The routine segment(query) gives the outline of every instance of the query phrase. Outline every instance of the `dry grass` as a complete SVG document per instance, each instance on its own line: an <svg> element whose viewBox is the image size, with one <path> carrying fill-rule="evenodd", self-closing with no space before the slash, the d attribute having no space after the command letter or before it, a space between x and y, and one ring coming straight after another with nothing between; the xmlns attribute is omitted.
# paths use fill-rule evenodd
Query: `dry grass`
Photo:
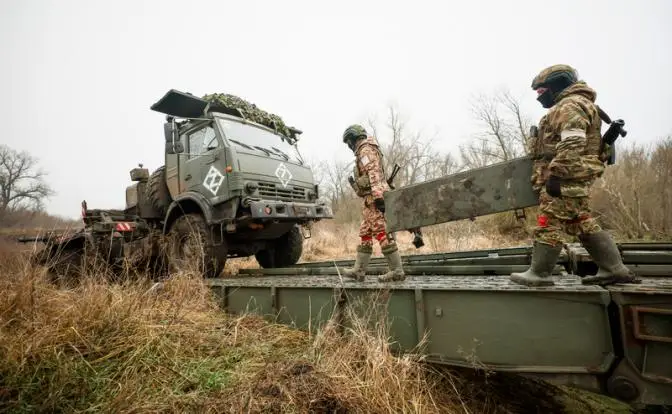
<svg viewBox="0 0 672 414"><path fill-rule="evenodd" d="M433 402L421 366L411 358L396 359L387 349L384 341L362 328L356 328L344 337L327 332L311 338L307 333L266 322L253 315L233 316L222 314L202 279L188 274L172 276L159 290L151 290L149 284L139 281L113 285L90 275L73 289L59 289L48 283L43 273L26 265L16 253L15 267L5 266L0 277L0 288L5 293L0 299L0 378L0 409L21 412L46 411L55 412L92 410L110 412L274 412L304 412L309 409L324 412L346 409L350 412L387 412L390 407L400 412L454 412L453 406ZM349 354L350 363L343 358Z"/></svg>
<svg viewBox="0 0 672 414"><path fill-rule="evenodd" d="M21 412L238 412L439 413L476 412L480 413L515 412L542 404L551 412L559 412L556 387L532 385L503 377L437 370L423 363L420 352L397 356L392 351L383 319L385 300L375 296L358 307L371 310L367 314L351 312L310 334L266 321L252 315L233 316L222 313L201 277L188 274L175 275L157 290L143 280L112 284L90 274L70 290L51 285L42 270L30 267L21 252L5 251L0 270L0 393L0 411Z"/></svg>

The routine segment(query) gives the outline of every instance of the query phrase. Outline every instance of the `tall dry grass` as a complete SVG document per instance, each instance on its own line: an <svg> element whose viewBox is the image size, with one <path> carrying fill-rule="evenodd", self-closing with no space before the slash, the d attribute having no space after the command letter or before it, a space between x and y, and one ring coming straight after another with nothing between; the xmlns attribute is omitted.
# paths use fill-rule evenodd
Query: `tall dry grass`
<svg viewBox="0 0 672 414"><path fill-rule="evenodd" d="M32 267L16 252L16 259L13 266L5 264L0 275L0 392L0 410L16 412L75 412L89 410L108 412L290 412L345 410L352 412L387 412L387 407L394 407L402 412L457 412L455 407L434 402L427 396L430 390L417 362L393 358L381 340L363 329L354 329L346 340L331 334L327 342L324 335L312 338L303 332L266 322L253 315L224 315L200 277L189 274L175 275L158 289L151 289L149 283L138 280L114 284L89 274L73 289L60 289L49 283L43 271ZM345 349L351 354L351 368L363 360L376 363L373 370L345 371L342 363Z"/></svg>
<svg viewBox="0 0 672 414"><path fill-rule="evenodd" d="M508 413L545 407L547 412L562 412L559 396L567 394L556 387L511 377L439 369L423 363L422 352L394 355L384 316L386 299L375 296L310 334L266 321L254 315L228 315L221 312L217 302L200 276L190 273L174 275L158 287L147 280L130 278L114 284L91 272L72 288L60 288L50 283L43 269L32 267L20 251L4 251L13 261L2 261L0 268L0 375L0 412L134 412L265 413L269 412L410 413ZM357 308L372 312L353 312Z"/></svg>

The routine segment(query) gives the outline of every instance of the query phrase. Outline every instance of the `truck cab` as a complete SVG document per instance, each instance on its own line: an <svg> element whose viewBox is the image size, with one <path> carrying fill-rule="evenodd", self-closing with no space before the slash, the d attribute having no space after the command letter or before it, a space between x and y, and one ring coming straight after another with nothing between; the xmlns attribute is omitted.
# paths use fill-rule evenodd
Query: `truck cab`
<svg viewBox="0 0 672 414"><path fill-rule="evenodd" d="M154 171L144 187L136 186L127 189L127 200L139 205L141 196L128 196L135 189L146 188L146 205L151 203L152 209L144 209L146 218L156 217L163 232L168 235L178 232L185 215L199 222L207 244L213 246L221 260L220 268L227 257L255 256L262 267L282 267L294 264L299 260L304 236L311 223L333 217L329 207L319 199L319 190L310 167L304 161L297 146L300 130L285 126L254 106L228 106L171 89L150 108L167 116L164 125L165 151L165 165Z"/></svg>

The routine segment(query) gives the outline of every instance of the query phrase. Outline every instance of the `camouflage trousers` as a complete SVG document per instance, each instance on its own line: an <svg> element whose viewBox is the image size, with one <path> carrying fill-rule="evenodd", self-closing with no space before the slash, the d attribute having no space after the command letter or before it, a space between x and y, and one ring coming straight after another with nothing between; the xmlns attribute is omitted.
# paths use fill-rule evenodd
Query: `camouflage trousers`
<svg viewBox="0 0 672 414"><path fill-rule="evenodd" d="M386 230L384 215L380 211L376 209L372 202L370 203L366 201L365 202L362 212L362 219L359 230L359 236L361 240L361 246L368 247L372 247L375 239L382 248L395 243L392 235L387 233Z"/></svg>
<svg viewBox="0 0 672 414"><path fill-rule="evenodd" d="M537 225L534 230L534 240L554 246L563 244L563 238L564 234L575 236L582 234L589 234L599 232L601 228L592 214L588 197L553 197L548 194L543 186L540 192L539 214L537 220Z"/></svg>

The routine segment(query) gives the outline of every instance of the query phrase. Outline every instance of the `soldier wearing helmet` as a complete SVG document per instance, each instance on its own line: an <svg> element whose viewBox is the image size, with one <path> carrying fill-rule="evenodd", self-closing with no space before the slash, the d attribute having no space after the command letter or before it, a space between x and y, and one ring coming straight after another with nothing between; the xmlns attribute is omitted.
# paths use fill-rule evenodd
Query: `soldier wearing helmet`
<svg viewBox="0 0 672 414"><path fill-rule="evenodd" d="M534 234L534 245L530 268L522 273L514 273L509 277L514 283L530 286L545 286L554 284L550 276L563 245L562 237L564 233L576 236L599 267L597 275L584 277L582 283L587 284L638 283L637 279L622 262L621 257L616 245L608 233L601 229L593 215L589 203L590 189L595 180L602 175L605 167L606 154L600 154L601 122L595 102L596 92L583 81L579 80L577 71L568 65L554 65L541 71L534 79L530 87L537 92L537 99L548 112L540 120L537 137L533 137L530 148L535 161L532 180L535 190L539 191L539 214Z"/></svg>
<svg viewBox="0 0 672 414"><path fill-rule="evenodd" d="M383 214L385 210L383 193L389 190L382 165L382 154L375 138L368 135L367 131L360 125L351 125L343 132L343 142L355 153L354 177L349 178L350 184L358 196L363 198L362 220L359 231L360 243L357 249L357 254L354 268L344 271L345 276L359 281L363 281L373 250L374 239L380 244L381 250L389 265L389 272L377 278L381 282L405 280L405 277L398 248L392 234L386 232Z"/></svg>

